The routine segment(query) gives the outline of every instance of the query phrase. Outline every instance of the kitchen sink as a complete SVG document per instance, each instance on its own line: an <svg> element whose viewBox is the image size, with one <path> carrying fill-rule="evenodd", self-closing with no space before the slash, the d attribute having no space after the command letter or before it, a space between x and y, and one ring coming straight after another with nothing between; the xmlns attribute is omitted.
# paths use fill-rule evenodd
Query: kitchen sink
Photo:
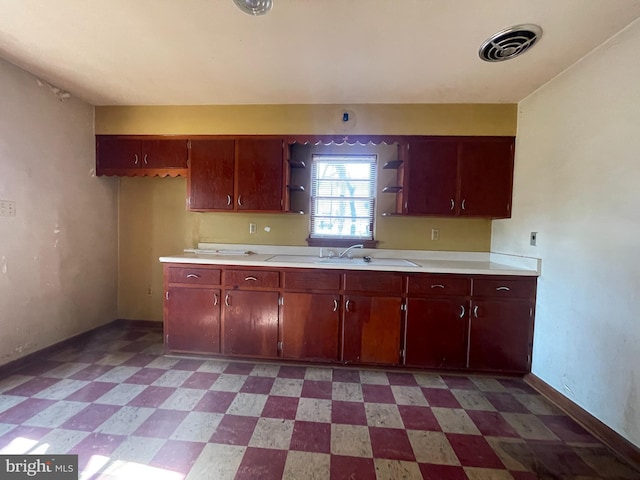
<svg viewBox="0 0 640 480"><path fill-rule="evenodd" d="M419 265L415 263L405 259L379 258L372 258L368 261L366 261L360 257L348 258L328 257L326 258L319 259L314 263L325 264L333 264L356 265L365 265L388 266L404 266L419 267Z"/></svg>
<svg viewBox="0 0 640 480"><path fill-rule="evenodd" d="M336 265L361 265L384 266L413 267L420 267L415 263L405 259L379 258L372 258L367 262L361 257L348 258L346 257L326 257L322 258L313 256L295 255L276 255L266 260L272 262L299 263L327 264Z"/></svg>
<svg viewBox="0 0 640 480"><path fill-rule="evenodd" d="M275 255L265 260L271 262L297 263L316 263L320 258L316 256L300 255Z"/></svg>

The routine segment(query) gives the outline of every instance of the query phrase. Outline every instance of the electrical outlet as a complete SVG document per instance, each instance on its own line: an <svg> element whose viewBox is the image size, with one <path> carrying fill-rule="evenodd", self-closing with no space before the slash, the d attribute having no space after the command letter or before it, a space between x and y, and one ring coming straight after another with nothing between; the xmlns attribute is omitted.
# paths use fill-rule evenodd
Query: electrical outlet
<svg viewBox="0 0 640 480"><path fill-rule="evenodd" d="M539 232L531 232L530 237L530 245L532 246L536 246L537 244L537 233Z"/></svg>
<svg viewBox="0 0 640 480"><path fill-rule="evenodd" d="M257 230L257 227L255 223L250 223L249 228L249 233L251 234L255 234Z"/></svg>
<svg viewBox="0 0 640 480"><path fill-rule="evenodd" d="M0 216L15 216L16 214L16 205L15 201L4 200L0 200Z"/></svg>
<svg viewBox="0 0 640 480"><path fill-rule="evenodd" d="M431 239L432 241L436 241L439 240L439 229L433 228L432 227L431 234Z"/></svg>

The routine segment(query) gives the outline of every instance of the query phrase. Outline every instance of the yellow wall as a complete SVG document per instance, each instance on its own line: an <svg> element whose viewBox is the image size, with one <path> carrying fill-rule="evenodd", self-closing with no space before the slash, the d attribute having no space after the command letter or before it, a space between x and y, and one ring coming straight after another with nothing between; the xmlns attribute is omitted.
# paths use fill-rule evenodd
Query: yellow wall
<svg viewBox="0 0 640 480"><path fill-rule="evenodd" d="M96 107L96 134L358 134L449 135L516 135L517 105L253 105L249 106L202 106ZM119 238L118 313L120 318L162 320L162 271L158 256L181 253L183 249L196 246L199 241L223 243L306 245L309 216L290 214L194 213L185 210L186 180L182 178L122 178L120 182L119 205ZM487 219L432 218L418 217L383 217L378 215L375 235L380 248L466 251L489 251L491 239L491 221ZM346 129L341 124L341 112L345 109L355 113L356 121L353 127ZM430 241L431 228L440 229L440 241ZM257 223L257 233L250 236L248 228L250 222ZM391 197L381 198L380 203L388 202ZM381 178L378 191L386 180Z"/></svg>

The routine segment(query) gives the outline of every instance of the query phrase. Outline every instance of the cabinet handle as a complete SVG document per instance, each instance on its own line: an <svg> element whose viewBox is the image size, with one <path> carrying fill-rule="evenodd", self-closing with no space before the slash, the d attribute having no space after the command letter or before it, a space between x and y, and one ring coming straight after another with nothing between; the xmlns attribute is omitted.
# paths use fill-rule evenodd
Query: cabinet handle
<svg viewBox="0 0 640 480"><path fill-rule="evenodd" d="M350 306L351 302L350 300L346 300L345 304L345 308L346 312L350 312Z"/></svg>
<svg viewBox="0 0 640 480"><path fill-rule="evenodd" d="M242 203L242 197L241 193L238 197L237 202L239 206L240 206L244 205Z"/></svg>
<svg viewBox="0 0 640 480"><path fill-rule="evenodd" d="M336 299L333 300L334 303L333 312L336 312L338 309L338 300Z"/></svg>
<svg viewBox="0 0 640 480"><path fill-rule="evenodd" d="M445 288L444 285L440 284L433 284L435 285L431 285L432 290L434 288L440 288L444 289Z"/></svg>
<svg viewBox="0 0 640 480"><path fill-rule="evenodd" d="M139 161L139 157L138 154L134 154L135 162L134 160L134 165L137 165Z"/></svg>
<svg viewBox="0 0 640 480"><path fill-rule="evenodd" d="M230 295L228 294L226 294L225 299L225 304L228 308L230 305Z"/></svg>
<svg viewBox="0 0 640 480"><path fill-rule="evenodd" d="M455 202L453 198L451 198L450 201L451 204L450 209L453 210L454 210L455 204Z"/></svg>
<svg viewBox="0 0 640 480"><path fill-rule="evenodd" d="M144 164L146 165L148 164L147 159L148 155L146 153L143 158Z"/></svg>
<svg viewBox="0 0 640 480"><path fill-rule="evenodd" d="M186 278L200 278L199 275L191 273L187 275Z"/></svg>
<svg viewBox="0 0 640 480"><path fill-rule="evenodd" d="M257 278L253 276L248 276L243 279L246 281L257 281Z"/></svg>
<svg viewBox="0 0 640 480"><path fill-rule="evenodd" d="M510 288L505 286L500 286L495 289L498 291L510 291Z"/></svg>
<svg viewBox="0 0 640 480"><path fill-rule="evenodd" d="M218 305L218 296L215 292L214 295L214 301L213 305L216 306Z"/></svg>
<svg viewBox="0 0 640 480"><path fill-rule="evenodd" d="M475 318L479 318L478 315L478 309L479 307L477 305L474 307L473 314Z"/></svg>
<svg viewBox="0 0 640 480"><path fill-rule="evenodd" d="M230 206L231 204L231 195L227 195L227 206Z"/></svg>
<svg viewBox="0 0 640 480"><path fill-rule="evenodd" d="M464 305L460 305L461 311L459 318L463 318L465 315L466 310L465 309Z"/></svg>
<svg viewBox="0 0 640 480"><path fill-rule="evenodd" d="M462 210L465 210L465 207L466 199L463 199L462 202L461 206Z"/></svg>

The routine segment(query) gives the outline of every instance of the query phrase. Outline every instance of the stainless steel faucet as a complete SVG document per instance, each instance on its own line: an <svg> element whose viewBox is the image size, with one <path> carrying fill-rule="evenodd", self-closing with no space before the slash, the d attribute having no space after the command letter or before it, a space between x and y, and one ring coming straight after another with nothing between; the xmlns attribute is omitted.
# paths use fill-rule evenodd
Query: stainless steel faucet
<svg viewBox="0 0 640 480"><path fill-rule="evenodd" d="M337 256L340 258L344 258L345 255L347 255L347 258L352 258L353 255L351 251L356 248L364 248L364 244L356 244L349 247L343 251Z"/></svg>

